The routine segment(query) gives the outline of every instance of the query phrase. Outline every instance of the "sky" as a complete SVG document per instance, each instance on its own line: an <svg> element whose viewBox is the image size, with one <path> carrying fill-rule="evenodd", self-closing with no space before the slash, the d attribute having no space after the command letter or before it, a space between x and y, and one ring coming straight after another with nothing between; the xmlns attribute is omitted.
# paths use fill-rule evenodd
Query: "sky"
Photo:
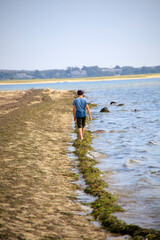
<svg viewBox="0 0 160 240"><path fill-rule="evenodd" d="M66 0L0 0L0 69L21 70L30 70L65 69L69 67L97 66L101 67L128 66L139 67L160 65L160 0Z"/></svg>

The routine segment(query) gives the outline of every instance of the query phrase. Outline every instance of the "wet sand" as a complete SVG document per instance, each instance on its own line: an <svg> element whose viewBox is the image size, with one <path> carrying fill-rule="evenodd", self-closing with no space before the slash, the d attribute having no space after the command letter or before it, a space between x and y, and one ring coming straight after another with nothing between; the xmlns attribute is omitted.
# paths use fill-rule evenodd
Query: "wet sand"
<svg viewBox="0 0 160 240"><path fill-rule="evenodd" d="M96 240L105 239L108 235L103 229L90 223L86 216L77 215L80 212L84 212L87 208L77 202L75 192L77 186L73 183L74 179L74 175L71 169L75 167L75 163L70 161L66 154L68 145L71 141L70 136L71 131L73 94L67 91L41 90L31 89L27 91L14 91L0 92L0 141L1 189L0 193L1 201L1 222L0 239L24 239L28 240L45 239L64 239L71 240L92 239Z"/></svg>

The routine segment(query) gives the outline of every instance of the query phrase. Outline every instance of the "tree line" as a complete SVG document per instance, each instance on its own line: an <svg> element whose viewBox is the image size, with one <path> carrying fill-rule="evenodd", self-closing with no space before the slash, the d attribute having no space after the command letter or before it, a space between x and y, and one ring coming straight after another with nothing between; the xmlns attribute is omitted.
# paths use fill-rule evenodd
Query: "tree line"
<svg viewBox="0 0 160 240"><path fill-rule="evenodd" d="M118 65L114 66L116 67L110 68L101 68L97 66L92 66L86 67L88 66L83 66L82 68L74 67L69 67L66 69L61 69L41 70L35 70L31 71L25 70L0 70L0 80L4 80L8 79L12 80L13 79L46 79L57 78L55 79L64 78L68 78L97 77L113 76L130 75L149 74L156 73L160 73L160 66L145 67L147 66L139 67L125 66L121 67Z"/></svg>

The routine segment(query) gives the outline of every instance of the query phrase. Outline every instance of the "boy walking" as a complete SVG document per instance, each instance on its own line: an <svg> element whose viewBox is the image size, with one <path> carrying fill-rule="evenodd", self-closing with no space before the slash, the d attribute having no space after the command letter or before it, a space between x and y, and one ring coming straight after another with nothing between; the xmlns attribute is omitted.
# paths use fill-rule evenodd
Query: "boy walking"
<svg viewBox="0 0 160 240"><path fill-rule="evenodd" d="M82 90L78 90L77 93L78 97L74 100L73 105L73 113L74 121L77 122L78 129L79 133L80 139L83 140L83 138L85 130L86 114L86 109L89 115L89 120L91 121L92 119L90 110L86 98L84 98L84 91Z"/></svg>

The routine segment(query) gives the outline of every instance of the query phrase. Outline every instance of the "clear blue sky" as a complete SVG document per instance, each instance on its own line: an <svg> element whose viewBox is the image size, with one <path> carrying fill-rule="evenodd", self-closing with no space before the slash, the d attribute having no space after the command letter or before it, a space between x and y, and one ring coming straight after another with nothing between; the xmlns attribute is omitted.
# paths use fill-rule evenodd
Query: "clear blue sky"
<svg viewBox="0 0 160 240"><path fill-rule="evenodd" d="M160 0L0 0L0 69L30 70L39 69L64 69L70 66L73 67L92 66L97 65L100 67L114 67L115 65L140 67L143 66L151 66L160 65Z"/></svg>

